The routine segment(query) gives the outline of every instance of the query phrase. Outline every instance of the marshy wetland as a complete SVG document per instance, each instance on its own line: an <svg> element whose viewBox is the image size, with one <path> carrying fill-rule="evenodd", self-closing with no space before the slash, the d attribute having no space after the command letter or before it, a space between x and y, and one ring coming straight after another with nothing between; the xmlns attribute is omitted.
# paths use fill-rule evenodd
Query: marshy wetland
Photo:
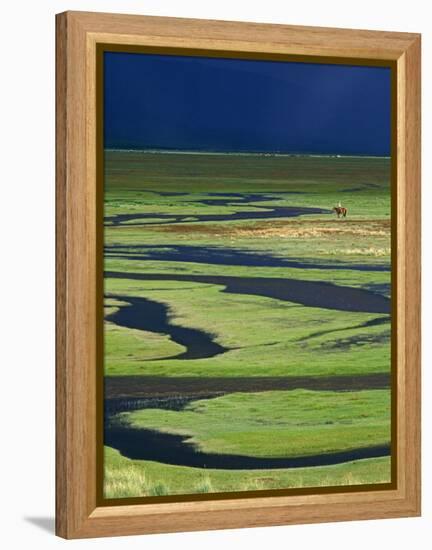
<svg viewBox="0 0 432 550"><path fill-rule="evenodd" d="M104 232L105 355L105 498L115 498L270 489L385 483L390 482L391 406L390 375L391 331L390 158L381 157L353 157L253 154L216 154L105 150ZM348 209L348 217L338 219L332 208L340 202Z"/></svg>

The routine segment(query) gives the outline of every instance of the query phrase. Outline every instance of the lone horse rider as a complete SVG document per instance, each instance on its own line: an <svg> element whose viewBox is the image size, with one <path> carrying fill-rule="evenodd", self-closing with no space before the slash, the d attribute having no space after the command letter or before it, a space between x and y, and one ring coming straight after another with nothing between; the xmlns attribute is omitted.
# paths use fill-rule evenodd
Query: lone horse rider
<svg viewBox="0 0 432 550"><path fill-rule="evenodd" d="M336 213L338 218L342 217L345 218L347 214L347 208L343 207L340 201L339 201L337 206L333 208L333 212L334 210Z"/></svg>

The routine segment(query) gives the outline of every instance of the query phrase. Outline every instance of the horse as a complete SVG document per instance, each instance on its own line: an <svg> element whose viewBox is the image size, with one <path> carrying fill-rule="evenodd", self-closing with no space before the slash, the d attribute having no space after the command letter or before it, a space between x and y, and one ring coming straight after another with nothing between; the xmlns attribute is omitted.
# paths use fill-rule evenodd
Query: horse
<svg viewBox="0 0 432 550"><path fill-rule="evenodd" d="M347 212L347 208L338 206L331 209L335 212L336 212L338 218L340 218L342 216L344 218L346 218Z"/></svg>

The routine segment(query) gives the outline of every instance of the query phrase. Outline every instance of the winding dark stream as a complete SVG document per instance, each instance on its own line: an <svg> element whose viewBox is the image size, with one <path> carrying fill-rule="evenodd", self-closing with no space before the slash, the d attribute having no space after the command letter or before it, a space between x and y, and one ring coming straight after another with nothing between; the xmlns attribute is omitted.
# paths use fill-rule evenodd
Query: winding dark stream
<svg viewBox="0 0 432 550"><path fill-rule="evenodd" d="M253 202L265 202L279 200L281 194L304 194L300 192L288 191L282 191L277 193L277 196L261 193L209 192L204 194L209 198L203 199L195 198L201 194L197 193L183 192L165 192L147 189L143 189L144 192L151 193L164 197L187 196L189 200L185 201L209 205L229 206L231 205L235 206L241 204L249 204Z"/></svg>
<svg viewBox="0 0 432 550"><path fill-rule="evenodd" d="M382 295L374 293L364 289L336 285L331 283L283 278L249 277L223 276L183 274L153 274L106 271L105 278L113 278L154 281L183 281L219 285L225 287L221 292L262 296L299 304L310 307L315 307L333 310L385 314L390 314L390 299Z"/></svg>
<svg viewBox="0 0 432 550"><path fill-rule="evenodd" d="M267 219L296 217L307 214L331 214L332 210L309 207L291 207L269 206L264 207L251 205L261 210L253 211L241 211L228 214L170 214L153 212L149 213L141 213L121 214L105 217L105 222L114 225L120 225L133 220L139 220L152 219L154 220L144 224L136 223L127 223L128 227L147 225L158 225L180 223L207 222L215 222L241 220L246 220ZM153 219L158 218L158 222Z"/></svg>
<svg viewBox="0 0 432 550"><path fill-rule="evenodd" d="M152 430L132 428L113 419L106 424L104 439L105 444L116 449L124 456L131 459L150 460L166 464L204 468L227 469L231 470L254 469L298 468L303 467L332 465L355 460L386 456L390 455L390 445L383 445L353 449L345 451L298 457L257 457L229 454L206 453L199 450L194 446L187 442L188 437L164 433Z"/></svg>
<svg viewBox="0 0 432 550"><path fill-rule="evenodd" d="M179 411L193 400L216 397L232 391L263 391L304 387L347 391L375 387L388 387L389 379L387 374L381 373L366 377L335 377L311 379L307 377L285 378L270 377L262 378L198 380L185 379L168 382L176 386L177 395L168 395L167 378L162 381L153 377L150 382L142 377L120 377L115 381L108 379L106 389L104 443L118 450L122 455L131 459L151 460L174 465L235 470L289 468L332 465L354 460L390 455L389 444L302 457L257 457L202 452L189 442L189 437L130 427L117 416L118 412L140 408L166 408ZM106 277L142 280L183 281L224 286L222 292L263 296L308 306L334 310L386 314L390 314L390 299L367 290L335 285L330 283L292 279L170 274L150 274L107 272ZM130 304L107 316L108 320L125 327L167 334L176 342L185 347L186 351L170 359L196 359L213 357L229 350L214 341L215 336L202 330L174 325L170 322L168 306L147 298L124 296L114 297ZM332 264L311 264L288 259L264 256L256 253L176 245L164 250L141 246L135 249L138 254L129 254L130 247L107 247L106 252L112 257L143 260L179 261L233 265L327 269L353 269L375 271L388 271L388 266L372 266ZM249 220L294 217L306 214L330 213L332 211L316 208L265 206L252 205L257 210L236 212L229 214L126 214L107 217L106 222L115 225L142 226L138 220L159 218L144 225L216 221ZM215 193L216 197L194 201L202 204L233 206L275 200L270 195ZM360 326L384 323L387 319L378 318ZM183 383L190 389L186 395L180 389ZM152 394L151 384L160 395Z"/></svg>
<svg viewBox="0 0 432 550"><path fill-rule="evenodd" d="M154 275L106 272L106 277L121 278L136 278L144 280L175 280L224 285L224 292L265 296L293 302L308 306L347 311L359 311L371 313L390 313L390 299L366 290L334 285L329 283L321 283L288 279L277 279L190 275ZM108 315L105 319L123 327L169 335L172 340L186 348L184 352L169 357L171 359L186 360L211 358L226 352L230 349L216 342L216 335L202 329L185 327L171 323L169 308L166 304L152 300L148 298L116 295L109 296L128 304L121 307L116 311ZM333 332L339 332L353 328L362 328L384 324L389 321L389 317L380 317L363 323L334 330L323 330L308 335L307 339ZM154 360L167 359L168 357L162 357Z"/></svg>
<svg viewBox="0 0 432 550"><path fill-rule="evenodd" d="M114 295L113 298L126 302L131 305L121 307L115 312L106 317L107 320L124 327L169 335L173 341L185 347L186 351L170 357L170 359L201 359L213 357L222 353L229 349L215 342L215 335L208 333L203 330L180 326L171 323L169 317L169 309L167 305L147 298Z"/></svg>
<svg viewBox="0 0 432 550"><path fill-rule="evenodd" d="M332 465L354 460L386 456L390 455L390 445L384 445L365 447L343 451L298 457L254 457L241 455L208 453L202 452L189 442L187 436L180 436L147 429L132 428L116 415L120 412L151 408L180 411L193 401L212 398L236 391L267 391L271 389L285 389L304 388L334 391L353 391L357 389L389 387L389 375L385 373L364 376L320 377L313 378L303 377L284 378L270 377L266 378L224 379L167 379L161 383L161 379L135 377L122 377L128 380L120 380L120 386L126 382L130 390L130 378L137 379L133 384L137 395L137 384L142 386L148 396L130 398L126 397L113 397L113 385L118 386L117 377L106 380L107 393L112 396L105 401L105 421L104 444L116 449L124 456L131 459L152 460L167 464L197 467L237 470L246 469L274 469ZM162 388L167 392L167 383L169 391L173 385L180 394L167 396L153 394ZM196 393L183 395L183 391L188 388ZM196 392L199 386L206 389L208 393ZM209 387L213 390L210 394ZM117 390L114 395L119 395Z"/></svg>
<svg viewBox="0 0 432 550"><path fill-rule="evenodd" d="M373 265L338 262L331 262L301 261L289 258L284 258L258 252L224 247L169 244L161 246L157 245L117 245L105 245L105 258L147 261L149 260L183 262L252 267L282 267L306 269L371 271L384 272L390 271L390 264L377 264Z"/></svg>

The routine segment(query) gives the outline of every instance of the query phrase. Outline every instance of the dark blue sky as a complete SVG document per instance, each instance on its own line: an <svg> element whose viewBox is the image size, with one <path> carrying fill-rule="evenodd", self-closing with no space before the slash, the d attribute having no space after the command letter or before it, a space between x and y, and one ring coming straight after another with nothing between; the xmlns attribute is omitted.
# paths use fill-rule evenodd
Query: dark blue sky
<svg viewBox="0 0 432 550"><path fill-rule="evenodd" d="M335 154L390 155L391 81L389 68L332 65L160 55L109 52L104 54L104 124L105 148L149 148L221 151L256 151Z"/></svg>

